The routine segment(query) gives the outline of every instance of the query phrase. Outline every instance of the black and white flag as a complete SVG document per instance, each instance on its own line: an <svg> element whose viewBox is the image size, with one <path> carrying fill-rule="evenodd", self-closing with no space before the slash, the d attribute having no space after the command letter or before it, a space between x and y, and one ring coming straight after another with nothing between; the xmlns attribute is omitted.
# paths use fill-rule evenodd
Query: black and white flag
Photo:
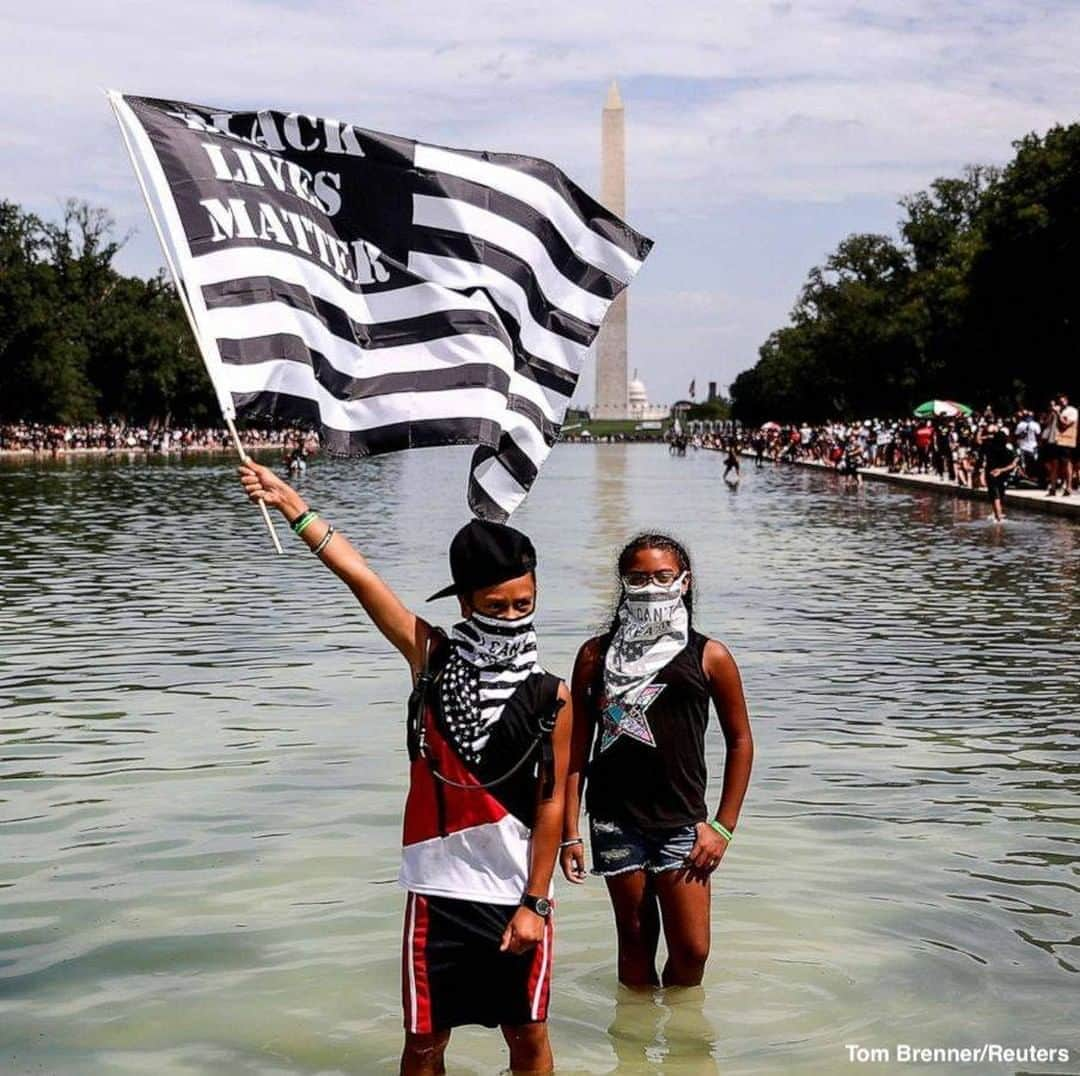
<svg viewBox="0 0 1080 1076"><path fill-rule="evenodd" d="M598 204L549 162L524 156L442 148L328 119L278 111L234 111L110 92L110 98L190 315L224 416L283 418L317 429L329 454L358 455L454 444L475 444L467 497L475 515L502 521L522 502L557 437L585 357L611 303L637 272L653 243Z"/></svg>

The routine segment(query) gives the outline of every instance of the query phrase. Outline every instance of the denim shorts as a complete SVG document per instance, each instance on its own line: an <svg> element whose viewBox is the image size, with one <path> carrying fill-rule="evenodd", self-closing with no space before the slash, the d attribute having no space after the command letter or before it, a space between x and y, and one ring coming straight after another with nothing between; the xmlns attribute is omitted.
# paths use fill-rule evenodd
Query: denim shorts
<svg viewBox="0 0 1080 1076"><path fill-rule="evenodd" d="M628 822L601 819L590 816L590 836L593 864L590 874L604 876L611 876L636 870L645 870L654 873L683 868L697 838L697 824L690 824L670 829L644 831Z"/></svg>

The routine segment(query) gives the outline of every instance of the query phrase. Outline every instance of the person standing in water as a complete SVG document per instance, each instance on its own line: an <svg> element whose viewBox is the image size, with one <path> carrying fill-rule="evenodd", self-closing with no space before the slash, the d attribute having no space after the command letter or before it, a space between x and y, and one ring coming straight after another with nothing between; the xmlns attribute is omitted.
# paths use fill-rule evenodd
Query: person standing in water
<svg viewBox="0 0 1080 1076"><path fill-rule="evenodd" d="M730 473L734 471L735 477L732 484L737 484L740 477L740 464L734 439L730 439L727 443L726 455L723 474L723 478L726 482Z"/></svg>
<svg viewBox="0 0 1080 1076"><path fill-rule="evenodd" d="M1007 432L996 424L987 428L988 435L982 446L988 495L991 502L993 520L1000 523L1006 518L1003 506L1009 479L1020 463L1020 458L1015 448L1008 440Z"/></svg>
<svg viewBox="0 0 1080 1076"><path fill-rule="evenodd" d="M548 1073L554 1068L546 1027L552 966L552 881L562 827L572 719L567 685L539 667L533 619L536 598L535 551L527 536L508 526L474 519L460 530L450 544L451 583L428 600L456 595L463 619L447 634L408 609L351 544L272 471L248 460L239 470L248 497L278 509L314 553L349 586L379 630L407 660L415 687L409 702L410 785L405 811L400 883L407 891L402 957L402 996L406 1037L400 1072L406 1076L445 1073L444 1056L452 1028L470 1023L502 1028L514 1073Z"/></svg>
<svg viewBox="0 0 1080 1076"><path fill-rule="evenodd" d="M572 684L575 716L561 857L563 873L573 884L585 881L586 865L579 818L585 786L594 874L604 877L613 906L618 944L618 978L625 986L696 986L701 982L710 947L711 876L732 841L754 757L751 731L739 671L727 648L693 629L691 564L684 546L664 534L643 534L628 544L617 559L622 593L610 631L585 643L577 655ZM711 817L706 802L705 737L711 700L716 709L727 746L722 795L716 815ZM669 958L658 976L655 962L662 928Z"/></svg>

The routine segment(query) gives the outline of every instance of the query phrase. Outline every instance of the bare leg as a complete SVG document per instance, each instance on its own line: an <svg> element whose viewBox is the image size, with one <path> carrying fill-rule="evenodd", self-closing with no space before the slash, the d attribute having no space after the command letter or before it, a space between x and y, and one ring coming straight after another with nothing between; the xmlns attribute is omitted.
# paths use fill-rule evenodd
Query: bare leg
<svg viewBox="0 0 1080 1076"><path fill-rule="evenodd" d="M696 986L701 983L710 948L711 879L709 875L680 869L661 872L655 876L655 884L661 912L665 939L669 955L662 974L663 986Z"/></svg>
<svg viewBox="0 0 1080 1076"><path fill-rule="evenodd" d="M445 1050L450 1038L450 1031L441 1031L428 1034L406 1033L405 1045L401 1059L400 1072L401 1076L442 1076L446 1072L444 1058Z"/></svg>
<svg viewBox="0 0 1080 1076"><path fill-rule="evenodd" d="M654 986L659 984L655 965L660 932L660 922L655 893L645 870L635 870L605 878L615 914L618 945L618 978L622 984L632 987Z"/></svg>
<svg viewBox="0 0 1080 1076"><path fill-rule="evenodd" d="M546 1074L554 1072L554 1062L548 1036L547 1025L544 1021L521 1025L503 1025L501 1030L509 1048L510 1056L510 1070L512 1074Z"/></svg>
<svg viewBox="0 0 1080 1076"><path fill-rule="evenodd" d="M1046 464L1047 488L1047 495L1051 496L1055 495L1057 479L1058 462L1056 458L1050 458Z"/></svg>

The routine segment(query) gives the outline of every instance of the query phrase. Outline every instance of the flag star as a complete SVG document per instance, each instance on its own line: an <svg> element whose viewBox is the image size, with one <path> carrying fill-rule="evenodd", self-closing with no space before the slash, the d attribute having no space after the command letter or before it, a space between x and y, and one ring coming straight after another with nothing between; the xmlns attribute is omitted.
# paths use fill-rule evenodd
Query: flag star
<svg viewBox="0 0 1080 1076"><path fill-rule="evenodd" d="M607 750L620 736L625 736L651 747L656 747L656 741L645 715L646 710L663 690L664 685L649 684L639 692L633 703L613 702L605 706L602 715L602 733L600 747L601 752Z"/></svg>

